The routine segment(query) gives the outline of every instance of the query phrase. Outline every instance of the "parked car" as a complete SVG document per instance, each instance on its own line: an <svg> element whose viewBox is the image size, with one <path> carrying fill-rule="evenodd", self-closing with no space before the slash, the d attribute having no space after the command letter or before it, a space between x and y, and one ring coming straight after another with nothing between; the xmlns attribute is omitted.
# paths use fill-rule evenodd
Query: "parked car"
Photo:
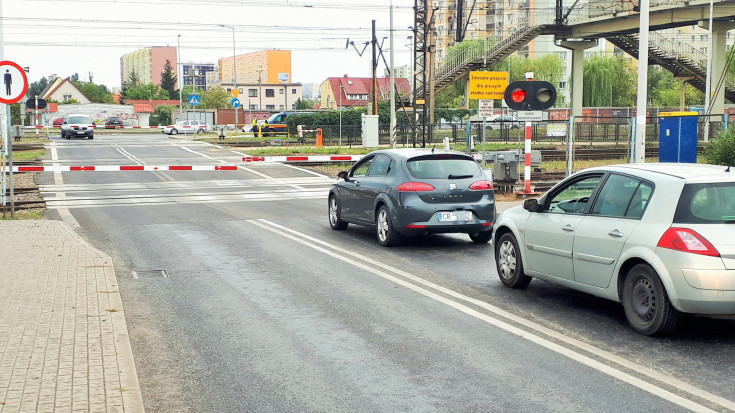
<svg viewBox="0 0 735 413"><path fill-rule="evenodd" d="M61 125L61 139L69 139L73 136L78 136L85 137L93 140L95 124L89 115L83 114L70 114L67 118L66 122Z"/></svg>
<svg viewBox="0 0 735 413"><path fill-rule="evenodd" d="M518 121L514 116L508 115L493 115L487 119L486 124L488 129L493 130L500 130L501 128L508 129L517 129L523 126L523 122Z"/></svg>
<svg viewBox="0 0 735 413"><path fill-rule="evenodd" d="M67 120L63 117L58 117L60 118L55 118L53 121L53 126L55 127L59 127Z"/></svg>
<svg viewBox="0 0 735 413"><path fill-rule="evenodd" d="M735 315L735 172L728 166L693 164L645 163L590 168L572 175L555 186L539 199L525 199L523 206L510 209L500 215L494 228L494 246L497 270L502 283L509 288L525 288L534 277L622 303L628 322L634 330L645 335L663 334L674 329L682 313L713 315Z"/></svg>
<svg viewBox="0 0 735 413"><path fill-rule="evenodd" d="M403 238L428 233L467 233L473 242L486 243L491 239L495 210L494 192L492 183L483 170L473 158L461 152L425 149L387 149L372 152L364 157L349 170L339 173L340 180L333 185L328 195L328 216L331 229L344 230L349 223L376 228L378 242L384 246L392 246Z"/></svg>
<svg viewBox="0 0 735 413"><path fill-rule="evenodd" d="M211 130L211 126L204 121L196 120L187 120L183 121L179 121L173 125L169 125L162 129L163 134L175 135L179 133L203 133L207 132Z"/></svg>
<svg viewBox="0 0 735 413"><path fill-rule="evenodd" d="M123 127L123 120L119 117L114 117L114 116L108 118L105 123L105 128L111 128L113 129L119 127Z"/></svg>

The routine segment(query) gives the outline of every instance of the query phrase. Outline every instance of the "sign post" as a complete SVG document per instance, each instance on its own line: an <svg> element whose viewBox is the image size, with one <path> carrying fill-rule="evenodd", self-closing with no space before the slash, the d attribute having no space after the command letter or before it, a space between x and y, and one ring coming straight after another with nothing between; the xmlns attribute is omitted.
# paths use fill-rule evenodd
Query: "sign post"
<svg viewBox="0 0 735 413"><path fill-rule="evenodd" d="M14 218L14 185L13 168L12 147L8 125L10 121L9 116L9 111L6 105L10 105L19 101L24 97L28 89L28 80L24 70L15 62L2 60L0 63L0 71L3 75L3 84L4 88L0 89L0 127L3 139L4 155L8 157L10 193L11 217ZM2 171L3 188L5 188L5 175L4 171ZM5 215L5 204L3 201L3 215Z"/></svg>

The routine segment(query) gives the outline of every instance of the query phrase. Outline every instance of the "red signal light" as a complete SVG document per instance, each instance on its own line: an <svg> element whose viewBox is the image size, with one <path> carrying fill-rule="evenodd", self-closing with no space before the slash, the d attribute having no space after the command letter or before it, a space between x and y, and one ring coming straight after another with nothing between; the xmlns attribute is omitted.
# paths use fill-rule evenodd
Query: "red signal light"
<svg viewBox="0 0 735 413"><path fill-rule="evenodd" d="M512 92L511 97L511 98L514 102L519 103L523 102L527 94L527 91L521 89L517 89Z"/></svg>

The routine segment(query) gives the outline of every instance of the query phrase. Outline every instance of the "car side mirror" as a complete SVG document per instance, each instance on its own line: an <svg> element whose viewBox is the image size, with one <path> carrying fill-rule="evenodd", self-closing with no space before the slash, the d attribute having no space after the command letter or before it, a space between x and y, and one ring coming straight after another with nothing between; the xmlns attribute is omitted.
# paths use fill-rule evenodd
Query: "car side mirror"
<svg viewBox="0 0 735 413"><path fill-rule="evenodd" d="M349 182L349 178L348 173L347 171L341 171L337 173L338 178L345 180L347 182Z"/></svg>
<svg viewBox="0 0 735 413"><path fill-rule="evenodd" d="M539 204L537 199L525 199L523 203L523 208L528 211L531 212L539 212L540 210L541 205Z"/></svg>

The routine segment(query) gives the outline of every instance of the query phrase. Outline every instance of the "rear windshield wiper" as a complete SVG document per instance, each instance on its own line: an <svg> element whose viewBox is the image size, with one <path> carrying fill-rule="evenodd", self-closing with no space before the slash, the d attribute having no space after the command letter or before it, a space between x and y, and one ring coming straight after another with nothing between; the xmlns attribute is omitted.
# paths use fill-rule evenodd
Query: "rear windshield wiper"
<svg viewBox="0 0 735 413"><path fill-rule="evenodd" d="M447 179L459 179L470 178L474 175L454 175L450 174Z"/></svg>

